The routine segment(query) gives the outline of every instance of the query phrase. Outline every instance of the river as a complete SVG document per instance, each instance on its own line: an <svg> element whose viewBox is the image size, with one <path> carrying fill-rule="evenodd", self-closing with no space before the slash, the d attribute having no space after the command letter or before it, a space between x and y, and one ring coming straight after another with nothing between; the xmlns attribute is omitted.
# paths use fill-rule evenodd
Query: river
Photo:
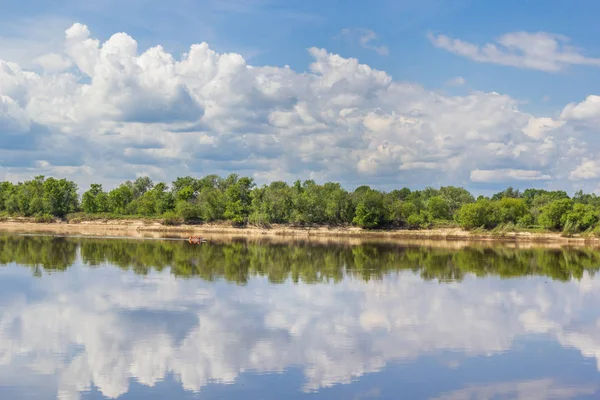
<svg viewBox="0 0 600 400"><path fill-rule="evenodd" d="M498 245L437 246L395 243L328 243L301 241L282 243L236 240L193 245L180 240L109 239L0 235L0 398L23 399L397 399L477 400L488 399L595 399L600 397L600 278L594 276L600 268L600 248L520 248Z"/></svg>

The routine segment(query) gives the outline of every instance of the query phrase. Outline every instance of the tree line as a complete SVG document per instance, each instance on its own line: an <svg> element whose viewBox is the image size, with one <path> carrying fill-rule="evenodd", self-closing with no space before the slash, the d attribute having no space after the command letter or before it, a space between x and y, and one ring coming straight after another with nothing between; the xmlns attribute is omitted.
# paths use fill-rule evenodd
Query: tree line
<svg viewBox="0 0 600 400"><path fill-rule="evenodd" d="M174 276L212 281L223 279L238 284L245 284L253 277L266 277L272 283L281 283L286 281L310 283L339 282L348 276L363 280L379 280L392 273L407 271L418 272L423 279L443 282L460 281L467 275L503 277L542 276L563 281L580 278L586 273L592 276L600 270L600 251L591 248L521 249L472 245L459 250L418 246L402 246L390 244L366 244L353 246L340 244L318 244L300 241L290 245L246 241L216 242L208 246L191 246L184 242L162 241L0 236L0 265L16 264L29 267L37 277L45 272L63 271L79 263L92 267L108 264L142 275L168 269Z"/></svg>
<svg viewBox="0 0 600 400"><path fill-rule="evenodd" d="M458 225L466 229L517 229L538 228L569 233L600 231L600 197L579 191L571 197L564 191L551 191L540 189L528 189L521 191L509 188L490 197L480 196L476 198L464 188L452 186L414 190L407 188L383 192L364 185L348 192L338 183L331 182L319 184L312 180L297 181L290 185L282 180L258 187L252 178L232 174L224 178L214 175L196 178L190 176L178 178L169 185L162 182L154 183L148 176L125 182L110 191L105 191L101 184L94 184L80 197L75 183L66 179L46 178L39 175L32 180L16 183L0 182L0 212L6 215L34 217L42 223L57 218L74 218L73 214L78 213L77 218L108 217L150 217L161 218L165 224L196 223L226 221L238 226L249 224L268 226L273 224L314 225L353 225L365 228L392 228L425 229L437 226Z"/></svg>

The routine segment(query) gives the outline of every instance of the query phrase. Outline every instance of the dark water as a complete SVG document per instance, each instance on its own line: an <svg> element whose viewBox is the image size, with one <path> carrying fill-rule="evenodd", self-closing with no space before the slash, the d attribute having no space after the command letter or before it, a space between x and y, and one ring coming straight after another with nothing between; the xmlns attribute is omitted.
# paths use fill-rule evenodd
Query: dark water
<svg viewBox="0 0 600 400"><path fill-rule="evenodd" d="M117 240L0 236L0 399L402 399L600 399L600 279L594 276L600 267L600 249L520 249L477 246L455 249L394 245L269 244L234 242L195 246L179 241Z"/></svg>

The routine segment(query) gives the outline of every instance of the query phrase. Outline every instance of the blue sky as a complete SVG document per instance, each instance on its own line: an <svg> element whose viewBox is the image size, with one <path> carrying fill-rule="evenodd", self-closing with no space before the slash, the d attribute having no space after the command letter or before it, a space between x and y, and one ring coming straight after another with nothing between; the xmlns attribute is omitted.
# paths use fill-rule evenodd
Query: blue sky
<svg viewBox="0 0 600 400"><path fill-rule="evenodd" d="M113 0L85 1L57 0L53 1L25 0L2 5L2 20L11 22L0 29L3 35L10 36L12 24L24 21L29 24L51 20L64 21L64 30L73 22L86 23L98 38L108 39L113 33L123 31L135 37L143 48L160 43L176 55L187 50L191 44L206 41L218 51L241 53L255 65L289 65L298 70L305 69L310 60L306 48L322 47L346 57L357 57L362 62L387 72L396 79L417 81L427 87L438 88L455 76L462 76L479 90L497 91L531 103L541 103L544 97L549 97L543 104L530 104L532 109L550 112L568 102L579 100L600 83L596 68L575 68L555 74L546 74L472 62L434 47L427 38L427 32L442 33L476 43L486 43L507 32L521 31L558 33L570 37L574 45L583 48L589 55L600 57L600 44L595 40L600 34L600 26L595 22L600 9L600 3L590 0L572 2L557 0L512 0L502 1L442 0L406 1L380 0L370 1L350 0L316 1L284 0L174 0L167 2L136 0L125 2ZM390 56L384 57L340 37L340 31L348 28L373 30L379 37L373 44L387 46Z"/></svg>
<svg viewBox="0 0 600 400"><path fill-rule="evenodd" d="M137 42L138 55L159 44L177 62L196 43L206 42L217 53L236 53L242 55L246 64L256 67L290 67L298 77L314 73L310 68L316 57L308 49L314 47L387 73L394 84L418 85L425 97L443 96L442 102L458 98L468 100L473 93L488 95L495 93L509 97L508 104L485 107L516 108L523 115L513 128L503 127L493 135L484 135L490 143L510 141L516 146L511 155L524 151L519 139L503 136L509 131L522 129L527 118L550 118L563 130L549 135L556 145L559 139L592 126L591 122L583 124L578 114L565 124L564 109L570 102L586 106L586 98L598 91L600 46L595 39L600 33L595 17L600 11L600 3L592 1L480 1L468 0L378 1L174 0L167 2L133 0L125 2L113 0L83 1L60 0L44 1L23 0L2 5L0 20L0 59L16 63L22 71L34 71L45 79L50 75L70 73L84 86L99 80L97 74L81 72L81 62L65 48L65 31L75 23L86 24L89 38L98 40L98 49L116 33L124 32ZM391 170L407 171L409 165L426 165L423 178L432 184L451 183L479 186L482 179L470 179L474 170L512 169L538 171L537 175L520 174L516 186L531 184L524 176L535 176L546 185L560 184L581 187L584 182L567 182L569 174L585 163L595 167L593 154L579 154L562 178L554 171L571 150L557 145L554 160L543 160L514 168L506 159L497 165L469 165L470 170L450 176L432 175L433 163L457 153L430 155L418 161L419 147L411 146L410 156L398 156L396 165L385 167L390 179L381 179L381 168L373 179L383 185L416 184L416 180L401 177L391 178ZM340 172L349 167L338 163L328 168L333 155L312 159L320 169L310 167L304 159L301 168L282 168L279 178L291 180L299 170L323 179L339 179L351 185L369 179L361 175L345 176ZM54 118L52 123L31 115L32 104L38 104L31 95L18 99L0 86L0 92L15 101L32 122L59 136L76 129ZM232 142L240 142L248 128L231 129L229 118L226 131L211 125L209 136L230 150ZM363 111L363 117L374 110L390 115L410 114L418 100L407 109L392 110L390 101L365 103L368 98L353 107ZM155 173L158 178L171 178L172 174L161 167L161 155L156 163L147 168L115 168L136 174ZM128 150L119 143L103 142L104 151L118 149L128 154L113 155L106 160L131 159L139 144ZM56 71L56 65L40 67L39 57L48 53L63 60L71 69ZM27 171L13 168L7 160L22 156L0 155L6 177L22 177ZM267 122L281 106L269 103L264 110L248 112ZM100 176L112 182L112 173L88 165L83 161L72 167L89 167L86 174ZM185 80L182 84L203 109L216 100L203 98ZM398 139L398 149L408 147L401 139L406 135L395 131L378 138L387 145ZM229 159L251 173L261 157L255 153L254 160ZM269 140L280 143L280 136L272 136L267 140L263 136L259 144L242 144L246 151L255 151ZM53 171L47 157L40 158L39 153L32 160L32 170L41 164ZM483 45L494 43L500 54L484 54ZM105 117L101 125L97 119L87 121L95 129L110 122ZM461 53L466 46L479 46L480 53ZM512 173L504 173L504 182L494 181L494 186L509 184ZM221 169L204 163L199 172ZM590 139L580 139L580 148L591 147ZM133 129L113 119L114 128ZM299 164L292 160L280 160L276 165ZM436 132L432 136L441 141L447 133ZM196 124L210 122L199 113ZM357 154L356 165L363 159L362 172L366 170L364 158ZM439 122L428 121L421 126L438 126ZM572 176L596 175L579 171ZM254 129L262 135L267 126ZM596 189L596 182L586 186L582 188ZM473 132L480 128L474 126L463 129ZM363 145L378 148L372 141ZM185 165L198 164L197 158ZM318 142L312 139L307 148ZM75 138L62 138L68 143ZM478 120L470 108L470 116ZM164 131L173 133L173 126ZM379 162L379 156L370 156Z"/></svg>

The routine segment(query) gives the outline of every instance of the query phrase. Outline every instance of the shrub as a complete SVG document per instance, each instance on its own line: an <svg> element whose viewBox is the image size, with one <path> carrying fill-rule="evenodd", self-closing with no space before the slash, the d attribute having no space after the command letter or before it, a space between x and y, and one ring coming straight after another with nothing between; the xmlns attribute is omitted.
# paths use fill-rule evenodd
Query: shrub
<svg viewBox="0 0 600 400"><path fill-rule="evenodd" d="M580 204L575 204L572 210L567 213L565 219L565 225L571 222L579 226L580 230L586 230L590 228L595 225L598 221L598 214L594 207L590 205Z"/></svg>
<svg viewBox="0 0 600 400"><path fill-rule="evenodd" d="M450 210L448 204L444 198L440 196L434 196L429 199L427 205L427 209L429 213L435 219L450 219Z"/></svg>
<svg viewBox="0 0 600 400"><path fill-rule="evenodd" d="M34 221L37 223L50 223L54 222L55 218L51 215L47 213L39 213L34 217Z"/></svg>
<svg viewBox="0 0 600 400"><path fill-rule="evenodd" d="M559 200L555 200L542 207L539 218L539 222L544 228L558 230L564 226L567 221L567 214L573 207L573 202L569 199L561 199Z"/></svg>
<svg viewBox="0 0 600 400"><path fill-rule="evenodd" d="M183 219L183 221L188 222L200 220L200 211L198 207L194 204L190 202L186 201L179 201L176 205L176 215Z"/></svg>
<svg viewBox="0 0 600 400"><path fill-rule="evenodd" d="M169 211L165 213L164 212L163 217L162 224L165 225L172 226L181 225L184 221L182 217L178 216L175 212Z"/></svg>
<svg viewBox="0 0 600 400"><path fill-rule="evenodd" d="M471 229L483 227L484 228L490 229L494 228L497 224L496 208L494 203L486 199L480 199L474 203L464 204L459 210L457 214L457 222L465 229Z"/></svg>
<svg viewBox="0 0 600 400"><path fill-rule="evenodd" d="M526 228L531 227L534 223L534 218L532 214L528 212L528 213L519 218L517 222L517 226L521 228Z"/></svg>
<svg viewBox="0 0 600 400"><path fill-rule="evenodd" d="M421 212L421 213L409 215L407 219L407 225L409 229L427 229L431 227L431 221L432 219L430 214L426 212Z"/></svg>
<svg viewBox="0 0 600 400"><path fill-rule="evenodd" d="M519 222L523 218L527 215L530 214L526 203L524 199L521 199L505 197L495 203L498 213L498 223L503 224L513 223L514 224Z"/></svg>
<svg viewBox="0 0 600 400"><path fill-rule="evenodd" d="M565 225L562 232L562 236L569 237L579 232L580 232L580 227L578 223L574 221L570 220L568 220L565 224Z"/></svg>
<svg viewBox="0 0 600 400"><path fill-rule="evenodd" d="M353 219L354 224L363 228L374 228L380 226L384 221L384 212L383 195L380 193L370 189L364 193L356 208L355 215Z"/></svg>

